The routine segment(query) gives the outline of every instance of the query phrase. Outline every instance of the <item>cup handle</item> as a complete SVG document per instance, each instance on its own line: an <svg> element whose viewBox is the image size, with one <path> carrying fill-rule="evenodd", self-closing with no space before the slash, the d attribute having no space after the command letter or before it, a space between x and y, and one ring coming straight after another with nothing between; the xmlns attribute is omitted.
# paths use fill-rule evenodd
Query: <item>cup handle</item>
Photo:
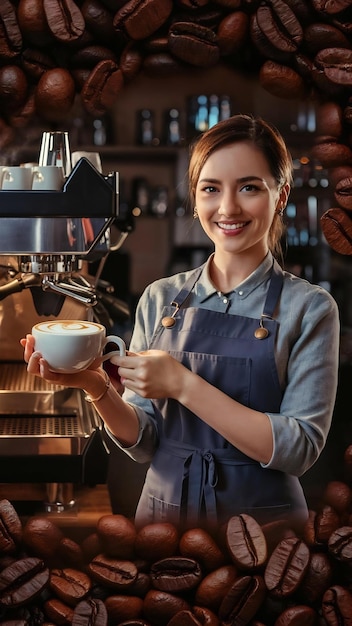
<svg viewBox="0 0 352 626"><path fill-rule="evenodd" d="M122 338L114 335L111 335L104 338L103 349L109 343L116 343L120 350L114 350L104 354L102 358L102 362L106 361L111 359L113 363L112 357L117 356L126 356L126 345Z"/></svg>

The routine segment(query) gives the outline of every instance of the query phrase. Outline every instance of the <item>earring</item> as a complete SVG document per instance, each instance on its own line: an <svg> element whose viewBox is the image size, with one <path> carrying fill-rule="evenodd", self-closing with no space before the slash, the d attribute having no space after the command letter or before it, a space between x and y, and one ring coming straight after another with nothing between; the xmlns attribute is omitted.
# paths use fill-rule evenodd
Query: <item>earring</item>
<svg viewBox="0 0 352 626"><path fill-rule="evenodd" d="M277 211L277 214L281 217L283 216L285 207L284 206L283 204L280 204Z"/></svg>
<svg viewBox="0 0 352 626"><path fill-rule="evenodd" d="M198 214L197 207L194 207L193 214L193 218L196 219L198 218Z"/></svg>

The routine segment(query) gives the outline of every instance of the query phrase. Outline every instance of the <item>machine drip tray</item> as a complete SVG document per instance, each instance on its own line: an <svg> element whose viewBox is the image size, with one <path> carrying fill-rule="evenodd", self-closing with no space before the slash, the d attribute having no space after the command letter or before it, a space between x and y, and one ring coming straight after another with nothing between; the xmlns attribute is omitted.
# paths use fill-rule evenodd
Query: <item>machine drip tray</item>
<svg viewBox="0 0 352 626"><path fill-rule="evenodd" d="M0 482L70 482L97 484L105 483L109 454L102 436L102 423L93 406L85 401L81 390L54 386L39 378L28 375L25 363L0 363Z"/></svg>

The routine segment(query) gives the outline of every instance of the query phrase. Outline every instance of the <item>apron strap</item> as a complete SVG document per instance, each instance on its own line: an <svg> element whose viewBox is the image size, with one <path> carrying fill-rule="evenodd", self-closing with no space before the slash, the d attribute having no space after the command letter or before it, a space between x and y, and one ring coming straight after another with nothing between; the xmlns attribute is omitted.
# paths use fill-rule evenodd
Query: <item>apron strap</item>
<svg viewBox="0 0 352 626"><path fill-rule="evenodd" d="M176 305L179 309L187 298L193 289L201 274L206 264L206 262L195 270L191 274L183 286L181 290L171 303L171 305Z"/></svg>
<svg viewBox="0 0 352 626"><path fill-rule="evenodd" d="M263 310L262 316L272 318L279 298L282 290L284 274L281 268L275 259L274 260L272 270L271 278L267 295Z"/></svg>

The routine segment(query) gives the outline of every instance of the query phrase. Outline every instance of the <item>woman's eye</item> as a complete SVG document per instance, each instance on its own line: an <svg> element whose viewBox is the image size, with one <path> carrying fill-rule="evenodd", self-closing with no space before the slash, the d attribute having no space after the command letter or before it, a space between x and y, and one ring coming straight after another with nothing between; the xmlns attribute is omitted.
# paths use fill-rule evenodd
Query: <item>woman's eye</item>
<svg viewBox="0 0 352 626"><path fill-rule="evenodd" d="M241 189L241 191L250 192L254 192L259 190L258 186L253 184L245 184Z"/></svg>
<svg viewBox="0 0 352 626"><path fill-rule="evenodd" d="M207 186L203 188L203 192L204 191L208 193L213 193L217 191L217 189L213 186Z"/></svg>

